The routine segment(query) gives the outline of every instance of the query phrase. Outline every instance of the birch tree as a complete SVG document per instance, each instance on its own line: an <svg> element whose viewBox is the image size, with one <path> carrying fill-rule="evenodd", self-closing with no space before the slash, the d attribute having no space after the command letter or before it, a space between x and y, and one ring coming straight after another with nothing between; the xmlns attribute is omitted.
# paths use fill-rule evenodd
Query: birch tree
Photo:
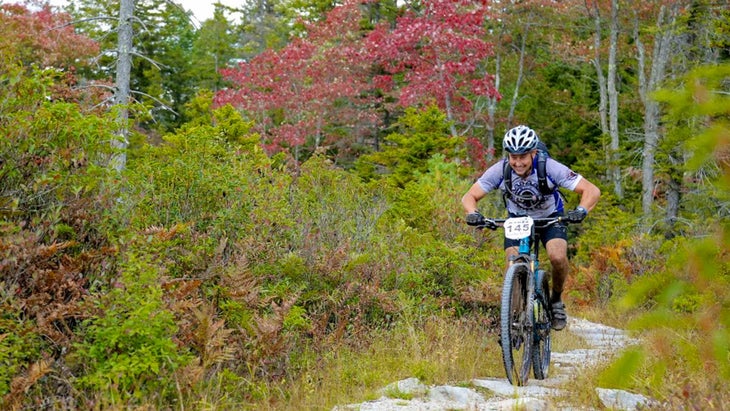
<svg viewBox="0 0 730 411"><path fill-rule="evenodd" d="M617 59L619 26L618 19L619 4L618 0L610 0L610 17L608 66L605 76L601 57L602 47L602 31L603 20L601 16L601 5L598 1L586 2L586 7L594 22L594 55L592 62L596 71L599 93L599 117L602 134L610 136L610 142L606 156L606 161L608 165L608 179L614 184L614 192L618 198L623 198L623 189L621 179L621 170L619 165L620 151L620 141L618 123Z"/></svg>
<svg viewBox="0 0 730 411"><path fill-rule="evenodd" d="M658 5L655 23L651 30L652 52L651 58L647 61L647 46L644 41L644 34L641 29L640 15L637 10L634 15L634 38L637 50L638 86L640 98L644 107L644 116L643 129L644 139L642 153L642 210L644 218L648 221L652 214L652 208L655 192L655 158L657 145L661 137L659 126L660 112L659 102L651 98L651 93L660 87L667 74L667 67L673 54L672 48L677 36L672 29L680 9L680 4L676 2Z"/></svg>
<svg viewBox="0 0 730 411"><path fill-rule="evenodd" d="M620 200L623 196L623 189L621 179L621 171L619 163L619 155L620 141L618 123L618 109L617 72L617 60L618 38L619 31L618 18L619 4L618 0L611 0L611 7L608 69L607 78L607 88L609 111L609 120L608 124L611 141L610 148L611 159L609 169L610 179L614 185L614 192Z"/></svg>
<svg viewBox="0 0 730 411"><path fill-rule="evenodd" d="M712 121L712 116L702 117L690 115L690 113L675 109L663 116L663 126L666 130L666 135L658 147L657 165L662 177L662 185L665 202L664 223L663 228L665 237L670 238L681 232L677 222L682 221L680 213L686 195L691 192L703 191L701 187L694 186L690 181L703 181L703 172L691 171L687 164L694 153L684 143L699 133L701 128ZM689 7L677 24L675 31L677 36L677 53L671 64L674 71L681 71L680 76L674 76L668 86L680 89L697 85L683 85L689 78L699 82L704 79L684 76L684 72L691 72L697 64L710 67L722 62L723 45L727 38L723 33L723 24L727 25L727 19L723 19L723 13L727 14L727 5L706 0L695 0ZM667 90L663 93L665 101L667 93L671 93ZM655 94L656 99L663 100ZM712 198L712 194L705 197Z"/></svg>
<svg viewBox="0 0 730 411"><path fill-rule="evenodd" d="M524 76L525 59L527 38L529 33L530 23L526 22L520 37L519 57L518 64L518 73L514 88L506 123L507 129L508 129L512 126L512 122L514 118L514 114L519 98L519 92Z"/></svg>

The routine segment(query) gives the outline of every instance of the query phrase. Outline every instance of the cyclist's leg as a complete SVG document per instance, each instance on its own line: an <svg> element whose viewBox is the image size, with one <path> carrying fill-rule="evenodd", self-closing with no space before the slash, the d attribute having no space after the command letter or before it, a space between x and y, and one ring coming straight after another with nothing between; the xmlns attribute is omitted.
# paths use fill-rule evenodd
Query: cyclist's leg
<svg viewBox="0 0 730 411"><path fill-rule="evenodd" d="M551 302L561 301L564 284L568 274L569 268L569 263L567 255L567 239L568 241L567 227L562 224L555 224L541 231L540 235L552 267L552 291Z"/></svg>
<svg viewBox="0 0 730 411"><path fill-rule="evenodd" d="M519 245L519 240L515 240L509 239L505 237L504 240L504 246L506 257L506 266L508 269L512 261L512 257L518 255Z"/></svg>
<svg viewBox="0 0 730 411"><path fill-rule="evenodd" d="M554 238L546 242L545 246L552 269L552 293L551 302L561 301L561 296L564 288L564 284L568 274L569 268L569 264L567 254L567 240L560 238Z"/></svg>

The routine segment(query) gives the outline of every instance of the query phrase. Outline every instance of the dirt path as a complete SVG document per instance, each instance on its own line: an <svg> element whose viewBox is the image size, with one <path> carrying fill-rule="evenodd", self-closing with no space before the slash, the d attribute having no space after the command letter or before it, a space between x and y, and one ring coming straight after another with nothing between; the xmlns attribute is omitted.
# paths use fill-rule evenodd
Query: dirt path
<svg viewBox="0 0 730 411"><path fill-rule="evenodd" d="M529 380L527 386L517 387L510 384L506 378L497 378L475 379L470 382L475 386L489 391L489 395L472 388L452 386L426 386L414 377L394 383L383 389L383 396L377 400L335 407L332 411L414 411L459 410L511 410L584 409L584 407L556 403L561 393L561 386L582 368L609 360L611 356L633 342L622 330L576 318L570 318L567 331L585 339L590 348L575 350L563 353L553 352L551 358L550 377L544 380ZM635 410L642 404L648 404L649 399L623 391L597 388L597 392L605 407L617 410ZM407 396L411 399L392 398L387 393L399 393L401 397Z"/></svg>

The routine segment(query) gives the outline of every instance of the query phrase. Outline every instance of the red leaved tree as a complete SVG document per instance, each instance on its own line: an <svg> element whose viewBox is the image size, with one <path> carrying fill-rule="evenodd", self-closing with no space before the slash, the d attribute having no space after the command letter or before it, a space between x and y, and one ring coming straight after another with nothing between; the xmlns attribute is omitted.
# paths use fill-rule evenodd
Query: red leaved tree
<svg viewBox="0 0 730 411"><path fill-rule="evenodd" d="M78 59L84 56L92 56L99 51L98 45L88 37L77 35L70 24L71 16L66 13L57 13L47 4L38 10L32 10L21 4L2 4L0 8L0 48L5 56L12 55L18 57L23 65L38 64L44 67L51 66L58 68L67 68L75 65Z"/></svg>
<svg viewBox="0 0 730 411"><path fill-rule="evenodd" d="M253 121L268 153L289 149L297 160L303 159L302 147L310 151L322 146L335 147L339 156L352 152L356 143L363 144L368 137L376 137L381 125L404 107L437 103L453 123L452 135L464 135L484 125L484 114L475 107L474 101L482 97L499 98L491 77L483 68L484 60L492 52L483 25L487 12L485 2L424 0L417 10L405 11L393 26L385 22L366 34L361 27L363 5L373 0L350 0L328 12L326 20L308 25L306 36L294 40L280 51L269 50L222 73L234 86L217 94L215 105L230 104L246 112Z"/></svg>
<svg viewBox="0 0 730 411"><path fill-rule="evenodd" d="M493 53L491 44L486 41L487 34L484 28L484 21L487 16L487 1L457 0L427 0L422 2L420 10L410 10L398 19L396 27L392 30L385 24L379 25L367 38L368 50L374 61L382 67L384 74L375 77L376 84L386 90L394 90L398 104L404 107L435 102L446 114L448 120L454 122L451 131L454 136L466 133L470 126L483 123L484 113L475 109L474 101L483 97L498 97L493 77L486 72L483 66L484 60ZM461 131L457 131L457 124L464 126ZM403 80L394 81L397 76Z"/></svg>
<svg viewBox="0 0 730 411"><path fill-rule="evenodd" d="M222 70L222 75L236 86L216 95L215 105L230 104L245 111L255 122L255 130L261 134L264 147L271 153L290 148L296 160L302 159L301 147L313 150L324 145L337 145L346 151L354 139L362 139L375 129L379 123L378 117L372 108L374 99L370 91L368 57L362 50L362 34L359 24L361 17L358 1L350 1L328 13L325 21L309 25L306 37L295 39L280 51L268 50L249 61L241 63L235 68Z"/></svg>
<svg viewBox="0 0 730 411"><path fill-rule="evenodd" d="M51 86L48 97L58 100L77 102L87 107L92 107L104 98L101 95L105 90L82 89L78 87L77 68L89 62L91 58L99 53L98 44L86 36L76 34L69 14L57 12L47 4L34 9L22 4L2 4L0 10L0 71L12 70L12 66L21 67L25 71L36 69L56 69L57 79Z"/></svg>

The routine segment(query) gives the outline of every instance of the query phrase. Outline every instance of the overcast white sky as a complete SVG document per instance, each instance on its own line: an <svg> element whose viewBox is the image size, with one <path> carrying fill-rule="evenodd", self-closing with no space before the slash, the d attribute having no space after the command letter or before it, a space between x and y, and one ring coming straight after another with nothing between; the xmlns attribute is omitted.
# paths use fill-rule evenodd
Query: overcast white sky
<svg viewBox="0 0 730 411"><path fill-rule="evenodd" d="M186 10L192 11L194 15L201 23L206 20L212 18L214 8L213 4L217 2L228 6L235 7L241 6L247 0L172 0L179 4ZM50 4L60 6L67 4L66 0L49 0ZM12 0L0 0L0 3L16 3Z"/></svg>
<svg viewBox="0 0 730 411"><path fill-rule="evenodd" d="M182 5L183 9L192 11L195 17L201 22L206 20L212 18L214 9L213 4L217 2L232 7L239 7L246 1L244 0L172 0Z"/></svg>

